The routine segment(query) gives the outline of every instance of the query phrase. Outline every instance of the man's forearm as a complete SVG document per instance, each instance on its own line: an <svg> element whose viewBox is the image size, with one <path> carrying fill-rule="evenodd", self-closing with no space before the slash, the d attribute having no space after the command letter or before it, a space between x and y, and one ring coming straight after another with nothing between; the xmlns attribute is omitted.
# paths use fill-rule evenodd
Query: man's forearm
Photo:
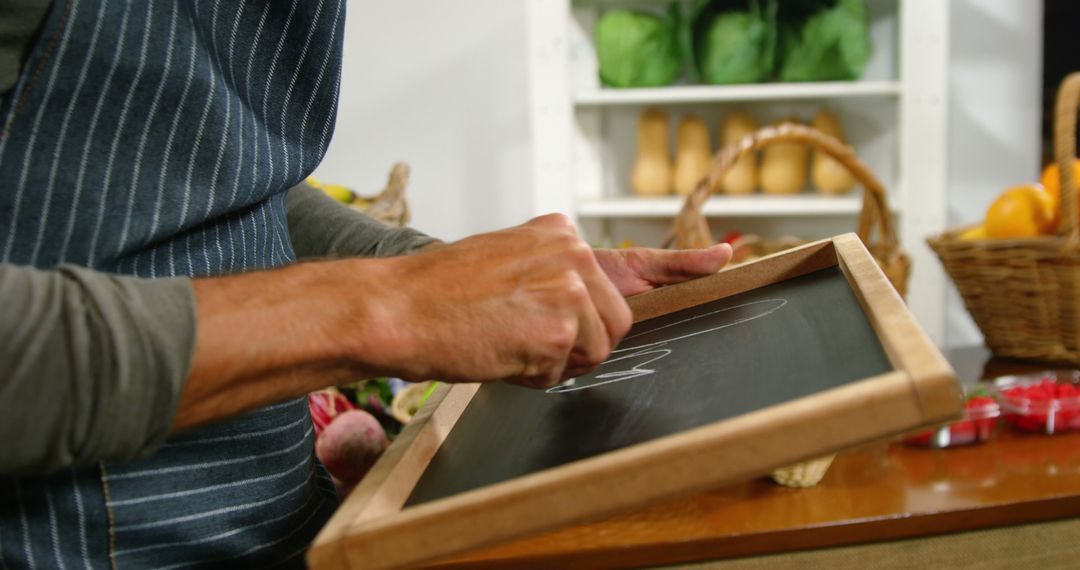
<svg viewBox="0 0 1080 570"><path fill-rule="evenodd" d="M190 374L182 394L174 425L175 431L229 417L260 406L298 396L320 388L387 372L379 368L376 358L363 358L358 355L380 353L386 318L379 313L379 278L386 261L360 259L305 263L270 271L193 280L198 316L195 353Z"/></svg>

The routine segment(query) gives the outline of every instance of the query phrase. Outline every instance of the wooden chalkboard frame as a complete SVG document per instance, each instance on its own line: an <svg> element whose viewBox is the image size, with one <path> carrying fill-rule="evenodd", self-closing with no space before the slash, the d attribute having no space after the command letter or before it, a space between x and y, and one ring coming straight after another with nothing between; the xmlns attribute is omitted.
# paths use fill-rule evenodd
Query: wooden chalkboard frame
<svg viewBox="0 0 1080 570"><path fill-rule="evenodd" d="M346 500L318 536L306 556L310 566L317 569L388 568L430 561L474 548L514 539L764 474L775 468L858 444L956 418L962 412L962 399L951 367L916 322L856 234L846 234L796 248L703 278L639 295L629 300L636 322L730 296L838 265L846 278L895 370L807 397L612 452L404 509L405 503L424 470L479 387L476 383L441 387Z"/></svg>

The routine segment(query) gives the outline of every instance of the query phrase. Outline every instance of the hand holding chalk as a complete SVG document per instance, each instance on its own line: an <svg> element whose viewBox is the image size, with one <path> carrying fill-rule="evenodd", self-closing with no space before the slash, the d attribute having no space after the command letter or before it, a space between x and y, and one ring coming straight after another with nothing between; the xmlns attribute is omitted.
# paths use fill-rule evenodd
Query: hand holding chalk
<svg viewBox="0 0 1080 570"><path fill-rule="evenodd" d="M394 323L377 357L398 376L415 381L434 377L451 381L477 381L504 380L536 388L550 387L564 379L587 372L603 362L630 327L632 315L621 293L602 271L590 247L578 236L573 224L562 215L543 216L516 227L471 237L419 254L386 260L386 286L371 294L378 295L379 322Z"/></svg>

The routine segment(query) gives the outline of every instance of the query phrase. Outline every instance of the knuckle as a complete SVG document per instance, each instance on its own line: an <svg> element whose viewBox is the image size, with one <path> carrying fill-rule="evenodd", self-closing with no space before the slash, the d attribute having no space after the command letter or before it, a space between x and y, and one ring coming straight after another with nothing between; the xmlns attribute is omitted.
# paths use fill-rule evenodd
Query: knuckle
<svg viewBox="0 0 1080 570"><path fill-rule="evenodd" d="M550 328L547 344L550 350L552 356L556 359L560 359L564 357L572 350L576 341L577 333L577 322L575 318L567 317L560 317L555 319Z"/></svg>
<svg viewBox="0 0 1080 570"><path fill-rule="evenodd" d="M613 345L617 345L620 340L629 332L633 324L633 316L632 312L627 304L624 302L619 304L612 319L611 328L611 332L613 336L611 340Z"/></svg>
<svg viewBox="0 0 1080 570"><path fill-rule="evenodd" d="M580 239L576 239L574 243L570 245L568 253L572 261L579 266L587 266L592 264L595 260L594 252L589 245Z"/></svg>

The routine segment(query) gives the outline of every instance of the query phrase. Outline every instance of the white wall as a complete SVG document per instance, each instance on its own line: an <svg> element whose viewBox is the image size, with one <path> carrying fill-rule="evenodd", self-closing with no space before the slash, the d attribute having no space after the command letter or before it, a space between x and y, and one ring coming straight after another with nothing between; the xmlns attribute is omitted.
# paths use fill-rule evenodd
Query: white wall
<svg viewBox="0 0 1080 570"><path fill-rule="evenodd" d="M518 0L470 0L458 3L435 0L353 0L348 3L341 101L335 135L326 157L314 175L325 180L348 185L366 194L381 188L392 163L403 159L412 166L412 181L407 193L413 213L412 226L446 240L525 221L530 208L528 187L531 182L528 113L525 2Z"/></svg>
<svg viewBox="0 0 1080 570"><path fill-rule="evenodd" d="M1030 0L950 0L950 69L948 222L949 226L980 221L995 196L1011 185L1038 180L1040 170L1042 2ZM948 345L966 345L978 343L982 338L955 291L950 286L946 338Z"/></svg>

